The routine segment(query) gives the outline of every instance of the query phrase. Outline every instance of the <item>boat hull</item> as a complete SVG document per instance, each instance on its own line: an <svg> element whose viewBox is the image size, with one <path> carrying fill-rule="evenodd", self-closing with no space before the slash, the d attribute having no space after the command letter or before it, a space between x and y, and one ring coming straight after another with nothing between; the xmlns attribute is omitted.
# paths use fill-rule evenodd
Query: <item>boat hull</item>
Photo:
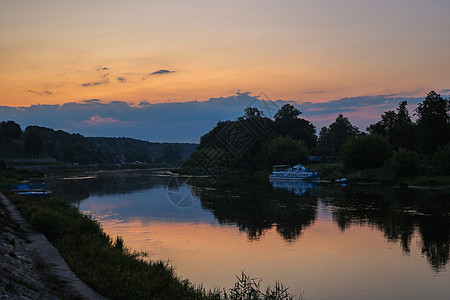
<svg viewBox="0 0 450 300"><path fill-rule="evenodd" d="M272 175L268 177L270 178L268 179L273 180L286 180L297 181L314 180L320 180L320 176L301 177L281 176L272 176Z"/></svg>

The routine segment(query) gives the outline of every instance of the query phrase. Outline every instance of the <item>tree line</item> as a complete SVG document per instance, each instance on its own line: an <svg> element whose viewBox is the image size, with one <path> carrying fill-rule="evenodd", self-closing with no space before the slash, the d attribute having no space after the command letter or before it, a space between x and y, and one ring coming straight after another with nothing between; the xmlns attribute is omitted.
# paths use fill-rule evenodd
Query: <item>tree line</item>
<svg viewBox="0 0 450 300"><path fill-rule="evenodd" d="M196 144L182 143L157 143L127 138L85 137L80 134L71 134L61 130L55 130L48 128L36 126L28 126L23 132L19 124L12 121L2 121L0 124L0 157L7 158L52 158L58 161L68 163L91 164L97 163L102 164L145 163L166 163L175 164L179 163L190 155L196 149Z"/></svg>
<svg viewBox="0 0 450 300"><path fill-rule="evenodd" d="M202 136L198 149L182 167L196 171L210 172L239 170L257 171L270 169L274 165L289 165L311 161L311 157L338 161L342 161L348 170L359 170L369 168L377 168L388 163L392 165L398 177L416 174L420 161L432 167L434 172L448 175L450 168L450 101L432 90L414 111L415 122L411 117L407 108L407 101L401 101L395 111L388 111L381 115L381 120L367 127L367 132L363 132L349 121L342 113L327 127L322 127L318 134L314 125L310 122L300 117L301 112L291 104L283 105L271 120L263 112L254 107L245 108L244 115L233 121L221 121L210 131Z"/></svg>

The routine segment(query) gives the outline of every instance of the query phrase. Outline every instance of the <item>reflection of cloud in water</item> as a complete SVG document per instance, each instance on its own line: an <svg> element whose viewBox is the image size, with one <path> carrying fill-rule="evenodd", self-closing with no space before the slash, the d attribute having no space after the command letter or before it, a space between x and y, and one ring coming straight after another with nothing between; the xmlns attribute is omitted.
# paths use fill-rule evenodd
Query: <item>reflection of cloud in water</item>
<svg viewBox="0 0 450 300"><path fill-rule="evenodd" d="M318 184L314 182L310 182L301 180L270 180L274 189L278 189L285 190L292 192L298 195L303 195L308 192L313 195L317 188Z"/></svg>
<svg viewBox="0 0 450 300"><path fill-rule="evenodd" d="M193 195L190 197L195 197L194 205L187 207L179 207L170 202L167 195L168 191L167 186L157 186L152 188L144 190L132 191L122 194L113 194L91 195L86 199L80 202L79 209L93 215L96 218L110 218L119 217L123 220L129 220L135 218L139 218L143 223L147 223L153 220L172 222L186 222L193 223L204 222L214 224L218 223L211 212L202 209L198 196L191 194L191 189L182 191Z"/></svg>

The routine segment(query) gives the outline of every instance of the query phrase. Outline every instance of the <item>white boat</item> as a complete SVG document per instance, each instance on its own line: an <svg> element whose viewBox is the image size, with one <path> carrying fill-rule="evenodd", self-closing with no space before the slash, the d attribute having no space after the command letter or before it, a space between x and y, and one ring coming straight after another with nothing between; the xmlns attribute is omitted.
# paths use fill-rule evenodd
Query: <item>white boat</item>
<svg viewBox="0 0 450 300"><path fill-rule="evenodd" d="M290 168L284 165L282 166L274 166L274 169L270 176L269 175L270 180L316 180L320 179L319 174L315 171L306 169L303 165L299 164Z"/></svg>

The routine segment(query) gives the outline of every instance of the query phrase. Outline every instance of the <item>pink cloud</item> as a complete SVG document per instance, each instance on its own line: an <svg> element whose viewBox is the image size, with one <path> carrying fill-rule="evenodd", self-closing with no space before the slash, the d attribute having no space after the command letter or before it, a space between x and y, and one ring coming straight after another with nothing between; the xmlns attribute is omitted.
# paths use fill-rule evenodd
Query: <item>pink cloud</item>
<svg viewBox="0 0 450 300"><path fill-rule="evenodd" d="M96 115L94 116L93 116L87 120L83 121L82 124L93 125L101 125L115 123L121 122L120 121L114 118L110 117L104 118L97 115Z"/></svg>

